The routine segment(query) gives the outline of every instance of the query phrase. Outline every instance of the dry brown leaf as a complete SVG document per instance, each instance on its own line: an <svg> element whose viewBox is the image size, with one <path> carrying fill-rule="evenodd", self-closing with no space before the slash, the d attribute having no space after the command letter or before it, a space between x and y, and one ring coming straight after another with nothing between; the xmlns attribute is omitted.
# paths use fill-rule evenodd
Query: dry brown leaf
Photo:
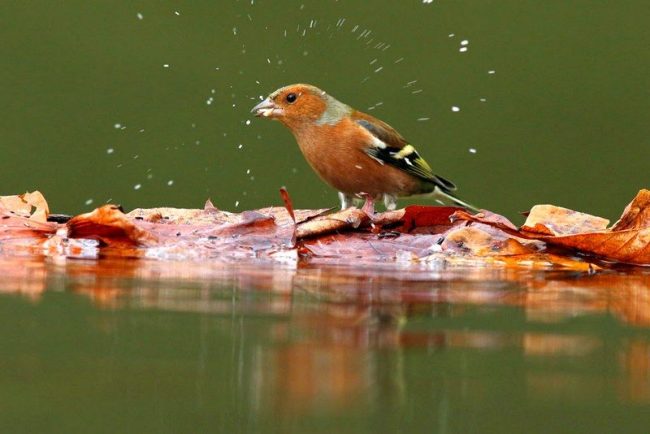
<svg viewBox="0 0 650 434"><path fill-rule="evenodd" d="M24 201L35 209L30 218L31 219L42 223L47 222L47 218L49 214L49 208L47 202L44 197L40 191L36 191L32 192L27 192L20 196L23 201Z"/></svg>
<svg viewBox="0 0 650 434"><path fill-rule="evenodd" d="M362 211L356 208L349 208L338 212L321 216L299 223L296 229L296 235L297 239L301 239L311 237L316 237L347 229L356 229L369 222L368 216Z"/></svg>
<svg viewBox="0 0 650 434"><path fill-rule="evenodd" d="M525 238L541 240L551 245L573 250L602 259L637 265L650 265L650 192L642 189L632 202L625 210L618 223L611 229L604 229L607 223L605 219L549 205L534 208L524 226L518 231L514 230L491 216L487 216L482 213L471 215L464 211L458 212L453 216L459 219L491 225L513 235Z"/></svg>
<svg viewBox="0 0 650 434"><path fill-rule="evenodd" d="M34 221L45 223L49 214L49 207L43 195L38 191L28 192L21 195L4 196L0 196L0 208L22 217L28 218Z"/></svg>
<svg viewBox="0 0 650 434"><path fill-rule="evenodd" d="M31 214L32 207L26 202L18 195L11 195L7 196L0 196L0 209L5 211L22 217L29 218Z"/></svg>
<svg viewBox="0 0 650 434"><path fill-rule="evenodd" d="M602 218L564 208L551 205L535 205L531 210L524 224L521 229L522 231L535 233L543 235L551 235L555 236L576 234L590 232L602 231L606 229L609 223L609 220Z"/></svg>
<svg viewBox="0 0 650 434"><path fill-rule="evenodd" d="M629 205L625 209L621 217L614 225L611 229L614 231L618 231L632 229L640 229L650 227L650 190L642 189Z"/></svg>

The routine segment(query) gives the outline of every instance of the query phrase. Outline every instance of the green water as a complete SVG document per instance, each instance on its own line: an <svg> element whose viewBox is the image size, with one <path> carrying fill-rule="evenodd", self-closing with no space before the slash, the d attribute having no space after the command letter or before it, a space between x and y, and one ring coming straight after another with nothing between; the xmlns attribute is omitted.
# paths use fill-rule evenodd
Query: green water
<svg viewBox="0 0 650 434"><path fill-rule="evenodd" d="M539 274L536 288L504 283L489 277L440 280L425 271L389 278L385 275L338 269L302 268L213 269L204 265L203 278L190 278L194 265L173 271L166 265L117 263L118 269L139 270L127 278L111 275L109 266L94 273L92 261L51 262L33 262L4 283L6 294L0 295L2 357L0 361L0 426L3 432L101 432L348 433L436 432L441 433L580 433L645 433L650 419L650 335L647 304L649 287L621 275L616 281L627 292L605 287L605 299L589 288L598 277L544 282ZM321 286L323 275L330 275L329 285Z"/></svg>
<svg viewBox="0 0 650 434"><path fill-rule="evenodd" d="M257 99L282 85L299 81L317 84L342 100L386 120L412 141L440 174L453 179L470 202L512 216L536 203L553 203L615 218L640 187L648 187L647 162L650 158L650 136L647 132L650 46L650 3L641 0L608 1L436 0L429 4L418 1L231 1L120 2L76 0L61 4L46 1L4 2L0 16L0 82L4 83L0 98L0 166L2 195L40 188L55 211L72 213L90 209L108 200L132 207L161 205L200 207L208 196L224 209L247 209L280 202L277 189L286 184L299 208L337 204L334 192L310 172L290 134L278 124L250 118L249 110ZM468 40L468 52L459 52L462 40Z"/></svg>

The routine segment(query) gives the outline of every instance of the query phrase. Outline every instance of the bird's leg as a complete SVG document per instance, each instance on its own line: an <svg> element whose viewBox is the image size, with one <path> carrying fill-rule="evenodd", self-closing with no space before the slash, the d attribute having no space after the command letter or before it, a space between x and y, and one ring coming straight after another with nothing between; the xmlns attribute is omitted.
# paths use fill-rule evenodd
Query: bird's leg
<svg viewBox="0 0 650 434"><path fill-rule="evenodd" d="M392 211L396 209L397 205L397 199L396 195L388 194L389 193L384 193L383 198L384 204L386 208L388 211Z"/></svg>
<svg viewBox="0 0 650 434"><path fill-rule="evenodd" d="M364 206L363 204L362 211L371 219L369 220L374 221L375 212L374 207L374 197L366 193L360 193L359 195L365 199Z"/></svg>
<svg viewBox="0 0 650 434"><path fill-rule="evenodd" d="M344 210L350 207L352 203L353 197L342 192L338 192L338 196L341 204L341 210Z"/></svg>

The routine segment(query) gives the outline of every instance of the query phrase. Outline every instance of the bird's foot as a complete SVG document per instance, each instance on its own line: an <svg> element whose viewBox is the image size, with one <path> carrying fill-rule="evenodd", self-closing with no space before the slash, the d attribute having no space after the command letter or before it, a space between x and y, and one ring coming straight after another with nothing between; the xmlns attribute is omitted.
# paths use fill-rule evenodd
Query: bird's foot
<svg viewBox="0 0 650 434"><path fill-rule="evenodd" d="M371 222L375 221L374 198L370 195L366 193L362 193L358 194L363 198L365 199L365 200L364 204L361 210L367 215Z"/></svg>
<svg viewBox="0 0 650 434"><path fill-rule="evenodd" d="M338 192L339 199L341 204L341 210L344 210L352 206L353 196L346 194L342 192Z"/></svg>

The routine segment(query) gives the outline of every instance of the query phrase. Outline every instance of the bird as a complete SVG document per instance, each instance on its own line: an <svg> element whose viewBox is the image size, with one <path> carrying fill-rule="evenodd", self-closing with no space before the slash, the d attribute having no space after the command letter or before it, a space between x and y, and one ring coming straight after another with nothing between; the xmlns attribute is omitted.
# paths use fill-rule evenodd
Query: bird
<svg viewBox="0 0 650 434"><path fill-rule="evenodd" d="M455 204L473 211L479 211L476 207L458 198L454 193L456 187L454 183L434 173L429 165L420 155L416 148L391 126L375 117L354 109L313 85L298 83L279 88L252 108L251 112L257 116L279 121L292 132L302 153L309 164L322 180L338 191L342 210L350 207L354 198L366 199L362 209L370 216L374 215L374 202L382 199L387 210L395 210L397 203L397 198L424 195L448 199Z"/></svg>

